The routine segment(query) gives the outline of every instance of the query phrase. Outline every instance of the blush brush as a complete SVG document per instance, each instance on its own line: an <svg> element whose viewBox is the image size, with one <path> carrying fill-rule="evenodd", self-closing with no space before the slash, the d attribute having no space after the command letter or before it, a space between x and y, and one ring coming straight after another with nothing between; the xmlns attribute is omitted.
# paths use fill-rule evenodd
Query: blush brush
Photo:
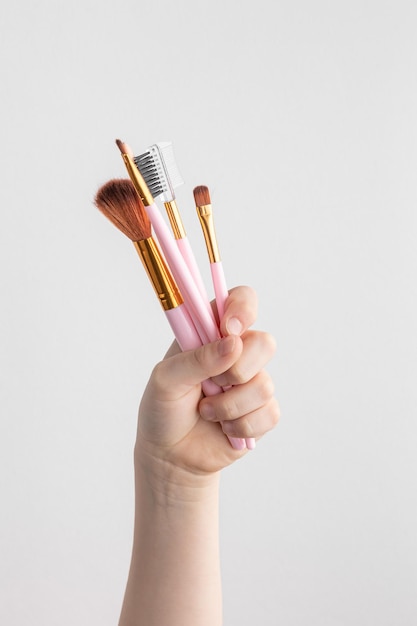
<svg viewBox="0 0 417 626"><path fill-rule="evenodd" d="M140 205L140 201L130 179L113 179L102 186L96 194L95 203L98 209L122 232L131 240L142 261L147 274L175 335L182 350L189 349L190 345L199 345L194 339L196 330L184 306L181 294L152 236L151 224L145 212Z"/></svg>
<svg viewBox="0 0 417 626"><path fill-rule="evenodd" d="M148 276L176 338L182 351L195 349L202 345L201 339L189 315L178 287L160 251L157 243L152 236L152 226L149 218L133 184L129 179L112 179L99 189L95 198L95 203L98 209L124 234L131 240L141 259ZM205 396L216 395L224 390L209 379L202 382L202 388ZM245 449L245 439L228 437L233 448L240 450Z"/></svg>

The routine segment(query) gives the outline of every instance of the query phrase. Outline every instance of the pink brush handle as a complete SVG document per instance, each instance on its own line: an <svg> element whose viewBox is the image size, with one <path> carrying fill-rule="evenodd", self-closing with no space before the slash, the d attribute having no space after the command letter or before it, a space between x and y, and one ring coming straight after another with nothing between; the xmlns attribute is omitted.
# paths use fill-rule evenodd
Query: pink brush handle
<svg viewBox="0 0 417 626"><path fill-rule="evenodd" d="M202 298L209 311L212 311L206 289L202 278L191 246L188 238L186 237L176 239L176 243L187 265ZM214 314L213 316L213 321L215 321Z"/></svg>
<svg viewBox="0 0 417 626"><path fill-rule="evenodd" d="M186 263L177 246L168 227L155 203L145 207L155 232L168 264L177 283L187 308L199 333L203 343L213 342L220 338L220 334L211 311L203 302Z"/></svg>
<svg viewBox="0 0 417 626"><path fill-rule="evenodd" d="M224 314L224 310L225 302L228 296L228 291L222 264L221 261L210 263L212 279L215 293L216 302L219 318L221 320ZM256 442L254 438L246 438L246 447L251 450L256 447Z"/></svg>
<svg viewBox="0 0 417 626"><path fill-rule="evenodd" d="M212 280L215 294L216 304L218 312L219 320L223 319L225 302L228 296L228 290L226 284L225 277L222 264L221 262L214 262L210 264Z"/></svg>
<svg viewBox="0 0 417 626"><path fill-rule="evenodd" d="M188 312L184 305L181 305L165 312L166 316L181 349L183 351L196 349L202 345L201 340L190 317ZM209 379L202 382L203 393L207 396L216 395L223 392L222 388ZM241 450L245 448L245 440L240 438L228 437L233 448L237 450Z"/></svg>

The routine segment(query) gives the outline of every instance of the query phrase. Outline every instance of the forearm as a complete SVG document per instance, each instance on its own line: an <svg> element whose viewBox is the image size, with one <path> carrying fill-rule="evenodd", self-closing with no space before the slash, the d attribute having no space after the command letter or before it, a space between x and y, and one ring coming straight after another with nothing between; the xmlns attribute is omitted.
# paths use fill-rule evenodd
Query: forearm
<svg viewBox="0 0 417 626"><path fill-rule="evenodd" d="M256 298L249 288L238 288L230 294L221 323L224 338L190 351L181 352L175 342L166 356L153 370L140 404L135 459L136 499L135 529L131 566L119 626L222 626L222 612L218 528L218 506L219 472L248 452L232 449L225 435L225 428L234 438L261 437L276 424L279 414L270 378L263 369L274 353L275 343L267 333L249 330L256 318ZM211 378L227 391L214 396L201 397L201 382ZM228 320L238 319L242 328L240 335L229 335Z"/></svg>
<svg viewBox="0 0 417 626"><path fill-rule="evenodd" d="M152 471L147 471L139 462L136 472L136 511L134 541L130 571L119 626L220 626L222 622L222 609L218 530L218 474L206 479L201 478L185 480L183 475L178 482L175 476L165 476L163 480Z"/></svg>

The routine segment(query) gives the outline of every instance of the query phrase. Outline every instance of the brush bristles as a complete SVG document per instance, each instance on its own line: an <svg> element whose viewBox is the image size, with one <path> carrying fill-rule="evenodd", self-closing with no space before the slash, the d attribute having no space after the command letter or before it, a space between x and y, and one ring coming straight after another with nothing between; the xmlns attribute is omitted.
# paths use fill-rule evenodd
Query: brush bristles
<svg viewBox="0 0 417 626"><path fill-rule="evenodd" d="M195 202L196 206L199 206L210 205L211 203L210 195L208 187L202 185L200 186L195 187L193 192L194 194Z"/></svg>
<svg viewBox="0 0 417 626"><path fill-rule="evenodd" d="M139 170L143 177L153 197L155 198L164 193L170 191L166 175L160 162L157 151L152 146L148 151L138 156L134 157L135 164Z"/></svg>
<svg viewBox="0 0 417 626"><path fill-rule="evenodd" d="M162 201L167 202L173 201L175 198L174 188L184 183L176 165L171 142L162 142L150 146L147 151L134 158L135 164L142 175L153 197L156 198L160 196Z"/></svg>
<svg viewBox="0 0 417 626"><path fill-rule="evenodd" d="M133 157L133 153L130 147L127 143L120 140L121 139L116 139L115 141L122 155L125 154L129 155L132 159Z"/></svg>
<svg viewBox="0 0 417 626"><path fill-rule="evenodd" d="M98 191L95 198L95 204L100 211L122 232L133 241L139 241L151 237L151 223L141 200L133 184L130 179L112 179L103 185Z"/></svg>

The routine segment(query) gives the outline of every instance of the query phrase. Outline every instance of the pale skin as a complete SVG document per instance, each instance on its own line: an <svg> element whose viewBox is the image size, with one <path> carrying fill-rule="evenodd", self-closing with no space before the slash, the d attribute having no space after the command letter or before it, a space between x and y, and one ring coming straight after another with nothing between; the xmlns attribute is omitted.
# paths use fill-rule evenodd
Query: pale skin
<svg viewBox="0 0 417 626"><path fill-rule="evenodd" d="M140 404L135 452L135 524L131 564L119 626L222 626L222 597L220 573L218 522L219 477L221 470L247 454L248 450L238 451L233 449L226 435L243 438L254 437L257 441L279 421L279 409L271 379L265 367L275 353L275 341L269 333L249 329L255 322L257 311L256 293L248 287L238 287L230 291L221 325L223 339L190 352L181 353L175 341L163 360L154 368ZM200 383L209 377L222 387L233 386L229 390L217 396L203 398ZM255 450L249 454L259 454L262 450Z"/></svg>

